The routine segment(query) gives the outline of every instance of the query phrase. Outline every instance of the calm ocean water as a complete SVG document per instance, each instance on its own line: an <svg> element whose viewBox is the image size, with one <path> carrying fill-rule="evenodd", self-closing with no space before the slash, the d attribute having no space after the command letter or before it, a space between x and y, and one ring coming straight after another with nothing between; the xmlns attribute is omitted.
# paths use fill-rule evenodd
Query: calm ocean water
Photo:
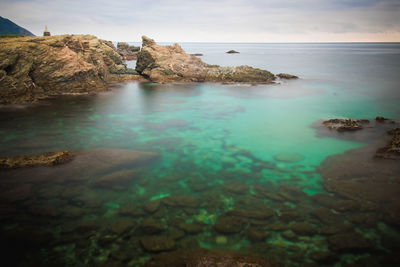
<svg viewBox="0 0 400 267"><path fill-rule="evenodd" d="M398 230L378 219L376 223L368 226L346 220L345 224L368 239L371 244L370 250L351 249L342 251L333 249L328 236L320 233L325 224L309 212L322 206L310 200L314 194L326 194L318 167L327 157L370 145L383 133L376 131L364 138L317 135L316 125L322 120L332 118L363 118L371 120L377 116L400 120L400 43L302 44L247 44L183 43L182 47L189 53L203 53L202 60L210 64L229 65L248 65L278 73L283 72L297 75L301 79L260 86L211 84L171 85L142 84L134 82L116 86L111 92L86 97L63 97L26 107L0 108L0 155L34 154L47 151L72 150L79 154L73 162L57 167L0 172L2 233L13 244L7 253L18 256L19 264L29 266L29 262L50 263L56 262L70 266L97 266L105 262L118 261L130 266L140 266L155 254L146 242L149 235L160 235L168 250L196 247L228 249L259 253L287 266L301 266L318 262L313 253L331 251L334 263L338 266L377 256L370 251L379 251L379 257L397 250L398 245L391 248L384 245L383 239L388 233L398 241L400 237ZM243 215L231 230L222 228L221 221L229 210L261 210L265 209L275 213L270 217ZM299 222L304 222L316 229L314 234L299 234L290 227ZM128 151L152 152L150 159L140 161ZM31 247L22 248L23 237L27 233L33 234ZM292 219L283 219L280 215L287 211L300 213ZM233 48L241 54L225 54ZM145 207L150 202L155 209ZM350 214L338 214L345 218Z"/></svg>

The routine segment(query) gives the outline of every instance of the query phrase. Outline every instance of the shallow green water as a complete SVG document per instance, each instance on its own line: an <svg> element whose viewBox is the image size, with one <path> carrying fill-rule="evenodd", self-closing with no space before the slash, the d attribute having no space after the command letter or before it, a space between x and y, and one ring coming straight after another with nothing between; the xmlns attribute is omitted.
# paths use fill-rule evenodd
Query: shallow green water
<svg viewBox="0 0 400 267"><path fill-rule="evenodd" d="M257 86L209 84L177 85L165 85L129 83L118 86L108 93L85 97L63 97L45 101L34 106L3 108L0 112L0 155L34 154L47 151L72 150L79 154L74 161L59 167L41 168L2 172L2 227L5 236L11 230L11 239L18 243L18 235L12 230L31 231L31 226L42 235L43 230L51 232L53 236L45 246L34 238L43 248L40 255L35 249L24 249L19 253L25 266L30 262L57 262L69 266L86 265L95 266L110 261L118 261L131 266L141 265L154 254L143 248L142 236L151 235L140 226L144 219L153 218L165 228L156 235L171 236L171 231L184 230L185 235L175 239L175 248L199 247L232 249L262 254L288 266L314 262L308 255L314 251L327 251L329 247L324 235L288 237L294 233L289 229L282 232L268 227L282 222L279 214L287 210L299 210L306 221L318 228L324 227L307 213L321 206L307 198L298 202L289 197L280 201L261 194L262 187L271 194L278 194L280 184L299 189L310 197L317 193L324 193L323 180L316 168L329 156L367 145L374 140L369 138L357 142L333 137L316 137L317 131L312 125L323 119L349 117L372 119L378 115L397 119L400 110L389 81L379 96L371 88L346 76L342 79L313 78L309 69L301 70L300 65L291 68L305 74L305 78L274 85ZM228 234L214 229L218 218L230 209L257 210L261 207L272 209L276 214L258 224L251 218L242 218L244 225L239 232ZM78 156L94 149L131 150L156 153L159 157L139 164L126 162L113 166L98 164L94 156ZM380 246L379 227L385 228L384 232L396 231L382 222L370 228L345 222ZM337 265L370 255L364 253L338 253ZM143 206L153 200L161 200L161 205L154 213L143 211ZM180 224L184 223L201 223L201 231L194 233L187 232ZM185 196L177 202L190 202L186 195L194 196L197 202L188 205L165 201L168 197ZM248 232L253 228L267 235L263 240L252 241ZM113 182L98 186L98 179L117 173L118 178ZM120 171L129 172L129 182L119 180ZM116 229L120 220L129 226L122 231ZM293 258L296 253L304 255L297 261ZM298 220L282 221L290 226ZM290 157L285 161L279 160L277 156ZM88 224L83 233L79 227ZM324 76L323 70L313 74ZM113 156L118 161L118 150ZM29 190L22 189L29 184Z"/></svg>

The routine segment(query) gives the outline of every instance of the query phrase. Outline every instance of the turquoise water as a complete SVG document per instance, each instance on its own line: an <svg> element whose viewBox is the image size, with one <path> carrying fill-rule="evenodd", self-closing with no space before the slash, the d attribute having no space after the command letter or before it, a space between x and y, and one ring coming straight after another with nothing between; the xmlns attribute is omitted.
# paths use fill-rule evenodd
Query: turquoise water
<svg viewBox="0 0 400 267"><path fill-rule="evenodd" d="M20 265L26 265L33 258L39 262L52 262L56 258L60 264L73 266L82 265L96 266L105 262L118 261L131 266L139 266L155 254L143 248L142 237L149 235L140 225L143 220L151 218L162 224L164 229L156 235L169 236L170 232L177 229L183 230L179 223L200 223L203 229L195 233L186 232L184 237L175 238L176 248L200 247L230 249L255 252L259 245L275 246L289 255L296 253L307 255L314 251L329 249L325 236L317 235L290 240L286 235L267 227L280 222L279 215L255 228L269 237L254 242L247 234L253 219L244 219L247 226L232 235L214 229L218 218L230 209L253 210L261 206L271 208L278 214L290 208L312 209L320 206L307 200L300 204L293 200L277 201L259 194L259 188L267 187L270 193L277 193L281 184L302 190L309 197L317 193L327 193L323 188L323 180L316 168L328 157L370 144L374 139L364 139L358 142L332 137L318 137L314 125L325 119L350 117L372 119L379 115L395 119L400 117L400 93L399 88L400 44L215 44L187 43L181 45L190 53L204 53L203 60L210 64L231 65L245 64L270 70L275 73L286 72L300 76L300 80L280 81L276 84L259 86L210 84L162 85L131 82L115 86L112 91L94 96L60 97L29 106L0 108L0 155L21 155L62 150L71 150L78 154L75 161L58 167L40 168L2 172L1 191L6 195L29 184L29 193L15 200L5 197L1 203L3 232L22 229L29 225L39 231L50 231L54 238L42 248L39 260L33 256L37 251L33 249L22 250ZM97 164L96 157L79 155L94 150L117 151L113 156L118 160L118 150L152 152L159 156L155 159L144 163L127 162L109 167ZM132 177L127 183L117 179L105 186L96 186L97 180L120 171L131 171L139 173L139 178ZM193 195L201 204L185 206L168 203L168 197ZM87 222L91 223L89 234L90 243L84 245L77 229ZM338 254L337 265L368 256L368 254ZM161 198L161 205L154 214L141 210L147 202ZM298 261L278 259L282 265L294 266L312 262L311 257L305 256ZM355 224L354 229L377 241L376 227L359 229ZM114 231L120 219L129 220L126 231ZM115 256L115 252L127 246L132 250L119 257ZM241 54L230 55L223 53L232 48ZM124 208L133 208L137 212L125 213ZM306 220L317 227L322 227L317 221ZM232 181L238 184L239 189L231 189ZM102 244L106 237L112 240L111 244ZM263 251L264 256L275 257Z"/></svg>

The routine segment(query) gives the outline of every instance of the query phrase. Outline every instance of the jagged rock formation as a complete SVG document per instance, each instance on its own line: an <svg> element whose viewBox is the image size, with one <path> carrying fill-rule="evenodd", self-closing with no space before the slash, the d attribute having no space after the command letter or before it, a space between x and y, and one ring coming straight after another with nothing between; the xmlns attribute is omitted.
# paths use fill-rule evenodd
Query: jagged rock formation
<svg viewBox="0 0 400 267"><path fill-rule="evenodd" d="M85 94L108 90L107 82L114 81L143 79L133 70L127 69L116 49L107 42L90 35L61 35L63 36L40 37L0 38L0 103L19 103L30 102L53 95L70 94Z"/></svg>
<svg viewBox="0 0 400 267"><path fill-rule="evenodd" d="M23 28L11 21L7 19L0 16L0 35L18 35L35 36L32 33L24 28Z"/></svg>
<svg viewBox="0 0 400 267"><path fill-rule="evenodd" d="M123 59L124 60L136 60L137 58L137 53L140 49L140 47L134 46L130 46L128 43L124 42L118 42L117 47L117 51L121 56Z"/></svg>
<svg viewBox="0 0 400 267"><path fill-rule="evenodd" d="M138 54L136 70L144 76L149 78L151 81L164 83L169 82L174 82L178 81L183 82L191 81L196 82L206 82L247 83L252 83L263 84L271 83L275 80L275 76L268 71L247 66L227 67L221 67L217 65L210 65L205 63L200 59L195 56L188 54L177 44L169 46L161 46L156 44L155 41L147 37L143 36L142 48Z"/></svg>
<svg viewBox="0 0 400 267"><path fill-rule="evenodd" d="M323 124L330 129L332 129L336 130L340 132L349 131L354 131L363 129L363 124L368 124L370 120L362 119L355 119L352 118L348 119L332 119L324 121Z"/></svg>

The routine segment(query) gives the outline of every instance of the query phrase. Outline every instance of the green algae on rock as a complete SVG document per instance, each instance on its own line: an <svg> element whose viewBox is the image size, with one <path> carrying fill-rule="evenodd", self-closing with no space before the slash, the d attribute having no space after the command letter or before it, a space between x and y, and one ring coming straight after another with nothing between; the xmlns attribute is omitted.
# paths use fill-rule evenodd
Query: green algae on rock
<svg viewBox="0 0 400 267"><path fill-rule="evenodd" d="M177 43L170 46L161 46L156 44L155 41L143 35L142 49L138 53L138 57L136 69L143 76L148 77L151 81L163 83L172 82L215 82L238 83L247 83L266 84L271 83L275 80L275 76L268 71L247 66L221 67L217 65L210 65L205 63L200 59L195 56L186 53Z"/></svg>
<svg viewBox="0 0 400 267"><path fill-rule="evenodd" d="M121 57L109 43L90 35L59 35L61 36L41 37L0 38L0 103L21 103L30 102L53 95L72 94L85 94L99 92L108 90L107 82L125 80L142 80L143 78L126 68Z"/></svg>

